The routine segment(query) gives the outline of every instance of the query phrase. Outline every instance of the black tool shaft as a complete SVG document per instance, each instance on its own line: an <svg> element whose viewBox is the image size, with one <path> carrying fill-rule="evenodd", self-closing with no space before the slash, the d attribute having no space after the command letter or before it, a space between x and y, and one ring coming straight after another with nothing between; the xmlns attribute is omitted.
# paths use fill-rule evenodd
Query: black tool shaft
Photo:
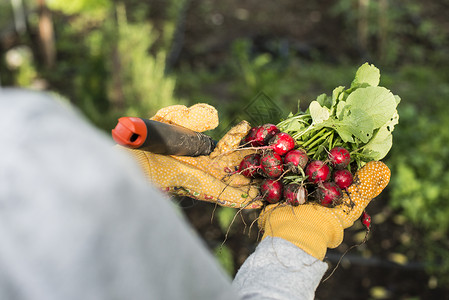
<svg viewBox="0 0 449 300"><path fill-rule="evenodd" d="M204 134L179 126L146 119L142 119L145 123L147 130L147 136L145 141L138 149L158 154L168 155L191 156L209 155L214 150L216 143L212 138Z"/></svg>

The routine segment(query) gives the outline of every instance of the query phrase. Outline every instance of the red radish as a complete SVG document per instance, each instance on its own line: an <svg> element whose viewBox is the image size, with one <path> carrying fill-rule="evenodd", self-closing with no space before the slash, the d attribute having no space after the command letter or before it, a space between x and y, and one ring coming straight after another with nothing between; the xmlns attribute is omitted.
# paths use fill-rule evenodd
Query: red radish
<svg viewBox="0 0 449 300"><path fill-rule="evenodd" d="M322 205L327 207L332 206L338 202L341 198L343 194L341 190L335 183L331 182L325 182L321 184L320 183L317 189L317 196L318 200L321 204Z"/></svg>
<svg viewBox="0 0 449 300"><path fill-rule="evenodd" d="M283 132L279 132L272 137L268 143L271 149L272 149L278 154L282 156L295 147L295 140L288 134Z"/></svg>
<svg viewBox="0 0 449 300"><path fill-rule="evenodd" d="M279 202L281 200L283 192L283 187L282 183L278 180L268 179L264 179L261 184L260 187L260 193L261 193L264 200L272 204Z"/></svg>
<svg viewBox="0 0 449 300"><path fill-rule="evenodd" d="M282 174L283 170L283 164L282 159L280 155L273 151L270 150L265 152L262 156L260 160L262 170L264 175L271 178L276 178L278 177Z"/></svg>
<svg viewBox="0 0 449 300"><path fill-rule="evenodd" d="M296 149L288 151L285 155L284 160L284 164L286 168L294 173L299 173L299 169L304 169L306 166L308 162L308 157L306 152L302 149Z"/></svg>
<svg viewBox="0 0 449 300"><path fill-rule="evenodd" d="M286 203L291 205L293 206L297 206L306 202L307 196L307 191L302 185L295 183L290 183L284 187L283 194L283 198L285 199Z"/></svg>
<svg viewBox="0 0 449 300"><path fill-rule="evenodd" d="M240 163L239 168L238 170L240 174L244 175L246 177L254 177L258 172L261 168L260 162L260 158L261 158L259 154L251 154L246 156L245 156Z"/></svg>
<svg viewBox="0 0 449 300"><path fill-rule="evenodd" d="M361 221L364 226L365 226L368 231L370 230L371 226L371 218L369 214L365 211L364 210L361 216Z"/></svg>
<svg viewBox="0 0 449 300"><path fill-rule="evenodd" d="M245 144L250 144L252 146L258 146L257 142L256 141L256 134L259 127L252 127L245 138L244 141Z"/></svg>
<svg viewBox="0 0 449 300"><path fill-rule="evenodd" d="M351 160L351 157L349 151L343 147L335 147L330 150L329 155L329 160L330 160L333 167L337 169L342 169L346 168L349 164Z"/></svg>
<svg viewBox="0 0 449 300"><path fill-rule="evenodd" d="M353 181L353 177L352 173L348 170L346 169L342 169L344 170L338 170L334 172L333 176L333 180L341 189L345 189L349 187L352 183Z"/></svg>
<svg viewBox="0 0 449 300"><path fill-rule="evenodd" d="M279 130L275 125L271 124L268 124L270 123L259 126L257 132L256 130L255 139L256 141L260 146L267 145L269 140L276 134L280 131Z"/></svg>
<svg viewBox="0 0 449 300"><path fill-rule="evenodd" d="M252 144L250 145L254 147L261 146L265 146L269 143L268 142L275 134L279 132L279 129L273 124L268 124L270 123L255 127L251 128L244 140L245 144Z"/></svg>
<svg viewBox="0 0 449 300"><path fill-rule="evenodd" d="M305 171L305 175L308 176L308 181L309 181L315 184L321 182L323 182L329 179L331 171L329 167L324 162L319 160L317 160L310 162L307 166Z"/></svg>

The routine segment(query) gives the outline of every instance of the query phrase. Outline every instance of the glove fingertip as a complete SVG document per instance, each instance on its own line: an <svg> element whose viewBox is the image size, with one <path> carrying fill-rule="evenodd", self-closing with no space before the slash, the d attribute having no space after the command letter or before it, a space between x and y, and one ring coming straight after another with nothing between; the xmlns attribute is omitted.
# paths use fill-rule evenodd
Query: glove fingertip
<svg viewBox="0 0 449 300"><path fill-rule="evenodd" d="M188 107L181 105L175 105L166 107L159 110L151 119L157 121L182 126L198 132L202 132L216 128L219 123L218 112L213 106L203 103L199 103Z"/></svg>
<svg viewBox="0 0 449 300"><path fill-rule="evenodd" d="M246 121L242 121L236 125L229 130L220 140L217 145L214 151L211 155L212 158L224 153L226 153L236 149L239 147L242 140L248 133L251 127L251 125Z"/></svg>

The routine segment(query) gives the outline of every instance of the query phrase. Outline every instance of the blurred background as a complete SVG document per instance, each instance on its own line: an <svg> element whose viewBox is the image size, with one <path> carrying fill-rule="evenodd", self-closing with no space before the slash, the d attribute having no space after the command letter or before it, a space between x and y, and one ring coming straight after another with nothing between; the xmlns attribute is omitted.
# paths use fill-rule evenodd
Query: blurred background
<svg viewBox="0 0 449 300"><path fill-rule="evenodd" d="M119 116L149 117L162 107L174 104L210 103L219 109L221 126L209 134L217 138L231 125L238 113L263 95L284 116L298 110L298 98L304 108L321 93L329 93L339 85L349 86L359 65L367 61L381 69L381 84L402 97L399 107L400 122L393 134L395 143L385 161L392 171L392 181L386 190L367 208L374 221L368 242L349 251L331 277L320 285L316 295L316 299L449 299L449 174L446 169L449 164L449 75L449 0L335 0L304 1L300 0L70 0L0 0L0 84L49 91L78 107L94 125L109 134ZM257 212L221 208L186 198L175 198L176 202L231 277L256 246L258 238L257 227L250 224L257 216ZM357 221L346 233L343 244L327 253L331 271L346 249L361 242L366 233Z"/></svg>

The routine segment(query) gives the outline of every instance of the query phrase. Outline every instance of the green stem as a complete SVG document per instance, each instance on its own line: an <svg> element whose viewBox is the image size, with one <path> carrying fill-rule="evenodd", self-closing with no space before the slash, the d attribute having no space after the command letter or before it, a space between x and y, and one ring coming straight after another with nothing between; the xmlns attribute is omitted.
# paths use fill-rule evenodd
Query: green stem
<svg viewBox="0 0 449 300"><path fill-rule="evenodd" d="M329 138L329 149L332 149L332 144L334 136L334 132L332 132L332 134Z"/></svg>
<svg viewBox="0 0 449 300"><path fill-rule="evenodd" d="M311 157L316 153L316 150L312 151L309 152L308 150L307 154L310 158Z"/></svg>
<svg viewBox="0 0 449 300"><path fill-rule="evenodd" d="M345 143L343 141L339 135L337 135L334 140L332 145L329 146L329 149L331 149L337 146L344 146Z"/></svg>
<svg viewBox="0 0 449 300"><path fill-rule="evenodd" d="M301 132L295 133L297 134L292 135L293 138L297 140L303 135L313 128L313 125L315 124L313 124L308 127L308 128Z"/></svg>
<svg viewBox="0 0 449 300"><path fill-rule="evenodd" d="M350 151L350 155L352 155L360 152L369 144L366 144L356 149L351 152Z"/></svg>
<svg viewBox="0 0 449 300"><path fill-rule="evenodd" d="M323 132L325 132L326 128L323 128L322 130L317 133L311 138L306 142L303 145L303 147L306 147L316 139L320 137Z"/></svg>
<svg viewBox="0 0 449 300"><path fill-rule="evenodd" d="M316 145L316 144L322 140L327 138L332 132L333 131L329 131L318 139L316 140L312 143L308 145L309 147L310 148L311 148ZM306 147L306 145L302 145L305 147Z"/></svg>
<svg viewBox="0 0 449 300"><path fill-rule="evenodd" d="M293 137L297 140L302 136L311 130L313 130L316 124L312 122L313 123L306 128L306 129L301 132L299 132L291 136Z"/></svg>
<svg viewBox="0 0 449 300"><path fill-rule="evenodd" d="M278 127L282 127L286 126L290 123L294 121L302 122L303 123L308 123L305 121L301 119L303 119L309 116L307 115L296 115L298 116L293 116L282 121L277 124Z"/></svg>

